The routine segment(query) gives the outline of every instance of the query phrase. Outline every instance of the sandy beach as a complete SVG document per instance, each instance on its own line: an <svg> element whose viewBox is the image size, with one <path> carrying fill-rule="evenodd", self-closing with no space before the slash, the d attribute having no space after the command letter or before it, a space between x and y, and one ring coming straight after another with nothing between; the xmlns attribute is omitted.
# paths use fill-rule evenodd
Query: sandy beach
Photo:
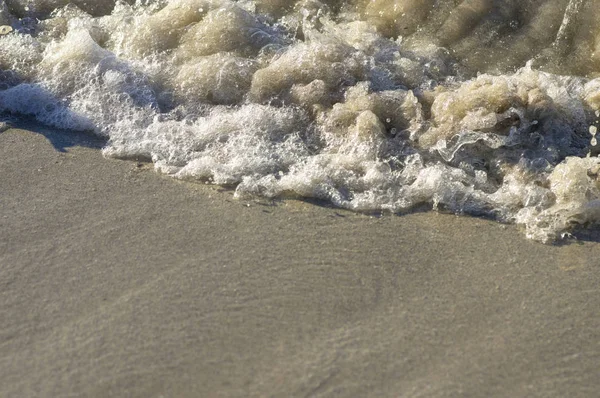
<svg viewBox="0 0 600 398"><path fill-rule="evenodd" d="M548 246L526 240L519 228L486 220L431 213L375 217L298 201L241 201L222 188L178 181L155 173L148 164L102 158L102 141L90 136L27 125L28 130L10 129L0 134L0 396L5 397L362 397L593 397L600 391L600 260L600 245L593 234L560 246Z"/></svg>

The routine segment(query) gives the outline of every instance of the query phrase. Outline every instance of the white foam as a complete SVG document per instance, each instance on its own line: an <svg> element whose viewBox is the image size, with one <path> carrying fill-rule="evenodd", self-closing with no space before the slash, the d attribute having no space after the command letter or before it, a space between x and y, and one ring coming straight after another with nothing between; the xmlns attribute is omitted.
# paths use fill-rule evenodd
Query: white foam
<svg viewBox="0 0 600 398"><path fill-rule="evenodd" d="M92 130L109 138L106 156L152 159L157 170L180 178L235 186L237 197L316 197L356 211L407 211L422 205L458 213L485 215L525 225L528 237L548 242L577 226L600 221L596 130L600 100L597 54L600 33L593 22L598 0L582 2L576 14L567 0L539 0L532 2L377 1L179 0L150 2L10 0L0 6L0 25L7 26L0 34L0 112L30 115L47 124L67 129Z"/></svg>

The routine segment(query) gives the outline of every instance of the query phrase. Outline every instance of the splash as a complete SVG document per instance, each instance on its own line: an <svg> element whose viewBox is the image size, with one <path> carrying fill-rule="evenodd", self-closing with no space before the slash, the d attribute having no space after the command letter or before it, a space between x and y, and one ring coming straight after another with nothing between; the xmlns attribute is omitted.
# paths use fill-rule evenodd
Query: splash
<svg viewBox="0 0 600 398"><path fill-rule="evenodd" d="M91 130L108 138L107 157L151 159L157 170L177 178L235 186L237 197L312 197L352 210L403 212L425 205L437 210L484 216L523 225L528 237L550 243L573 229L600 221L599 150L596 136L600 103L600 51L599 0L463 0L357 0L351 1L213 0L124 1L8 0L0 4L0 112L31 116L48 125L75 130Z"/></svg>

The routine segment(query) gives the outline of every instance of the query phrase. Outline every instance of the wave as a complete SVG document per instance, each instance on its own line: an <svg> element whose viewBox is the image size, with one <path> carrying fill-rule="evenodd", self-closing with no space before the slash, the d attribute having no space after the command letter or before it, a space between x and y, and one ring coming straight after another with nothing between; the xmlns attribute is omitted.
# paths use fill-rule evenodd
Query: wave
<svg viewBox="0 0 600 398"><path fill-rule="evenodd" d="M580 227L600 222L599 147L595 136L600 115L600 31L597 0L536 0L525 2L509 0L357 0L353 1L213 0L131 1L7 0L0 5L0 112L33 116L46 125L75 130L90 130L108 138L105 156L150 159L158 170L178 178L235 186L237 197L308 197L326 200L337 206L358 211L404 212L425 205L434 209L488 217L524 225L528 237L549 243Z"/></svg>

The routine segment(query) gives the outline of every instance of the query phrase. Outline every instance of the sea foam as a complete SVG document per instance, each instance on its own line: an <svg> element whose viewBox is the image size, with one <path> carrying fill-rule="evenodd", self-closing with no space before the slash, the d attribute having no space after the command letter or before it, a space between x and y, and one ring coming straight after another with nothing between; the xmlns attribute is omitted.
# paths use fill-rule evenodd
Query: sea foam
<svg viewBox="0 0 600 398"><path fill-rule="evenodd" d="M576 228L600 222L599 149L594 135L600 109L600 25L596 24L600 0L463 0L356 0L352 1L214 0L131 1L5 0L0 6L0 112L31 116L48 125L74 130L90 130L109 139L104 151L108 157L150 159L158 170L176 178L234 186L238 197L314 197L351 210L403 212L424 206L443 211L484 216L524 225L527 236L548 243Z"/></svg>

